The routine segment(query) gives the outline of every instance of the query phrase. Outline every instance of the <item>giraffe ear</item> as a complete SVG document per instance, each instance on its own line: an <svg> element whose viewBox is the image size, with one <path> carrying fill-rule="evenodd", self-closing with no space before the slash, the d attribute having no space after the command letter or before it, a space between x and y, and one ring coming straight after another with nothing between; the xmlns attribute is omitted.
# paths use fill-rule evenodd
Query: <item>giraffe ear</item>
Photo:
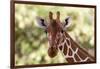
<svg viewBox="0 0 100 69"><path fill-rule="evenodd" d="M69 21L71 21L71 17L67 17L65 20L64 24L63 25L64 30L65 29L70 26L71 22Z"/></svg>
<svg viewBox="0 0 100 69"><path fill-rule="evenodd" d="M42 18L37 16L36 19L37 22L39 27L45 30L47 28L47 24L46 20Z"/></svg>

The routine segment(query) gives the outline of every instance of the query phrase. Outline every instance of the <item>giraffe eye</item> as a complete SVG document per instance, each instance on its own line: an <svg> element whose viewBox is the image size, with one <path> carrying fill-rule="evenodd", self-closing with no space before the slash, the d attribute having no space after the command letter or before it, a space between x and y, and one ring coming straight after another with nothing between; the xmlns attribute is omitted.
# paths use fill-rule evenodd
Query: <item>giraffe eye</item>
<svg viewBox="0 0 100 69"><path fill-rule="evenodd" d="M63 31L65 30L61 30L61 33L65 32Z"/></svg>
<svg viewBox="0 0 100 69"><path fill-rule="evenodd" d="M47 34L47 30L43 31Z"/></svg>

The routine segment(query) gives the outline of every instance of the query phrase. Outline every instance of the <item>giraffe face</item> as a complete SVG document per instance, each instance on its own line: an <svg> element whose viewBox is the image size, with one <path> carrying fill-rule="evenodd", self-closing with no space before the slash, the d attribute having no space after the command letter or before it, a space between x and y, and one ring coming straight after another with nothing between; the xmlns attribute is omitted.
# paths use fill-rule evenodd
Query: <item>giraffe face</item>
<svg viewBox="0 0 100 69"><path fill-rule="evenodd" d="M57 24L56 20L53 20L49 25L47 29L48 34L48 38L50 41L51 46L53 46L54 45L57 33L60 33L60 30L62 30L58 24Z"/></svg>
<svg viewBox="0 0 100 69"><path fill-rule="evenodd" d="M49 41L50 46L49 44L48 54L51 58L57 55L58 50L57 45L57 37L56 39L57 34L62 33L64 31L65 31L66 26L69 24L68 20L69 22L69 17L65 19L65 23L62 23L60 20L60 12L57 12L57 18L55 19L53 19L53 13L51 12L49 12L49 19L48 23L45 19L38 17L37 20L41 28L42 28L47 32L47 36Z"/></svg>
<svg viewBox="0 0 100 69"><path fill-rule="evenodd" d="M59 23L58 25L57 20L54 19L50 21L50 23L47 28L47 31L49 43L50 45L48 51L48 55L52 58L56 56L58 52L58 51L57 42L56 44L57 40L56 37L58 32L59 34L62 29L61 27L60 29Z"/></svg>

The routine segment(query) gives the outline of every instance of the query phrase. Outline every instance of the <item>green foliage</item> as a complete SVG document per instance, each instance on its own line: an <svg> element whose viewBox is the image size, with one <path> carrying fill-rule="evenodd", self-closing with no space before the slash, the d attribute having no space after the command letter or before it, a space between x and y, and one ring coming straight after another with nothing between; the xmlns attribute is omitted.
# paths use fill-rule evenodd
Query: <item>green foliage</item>
<svg viewBox="0 0 100 69"><path fill-rule="evenodd" d="M67 16L71 16L72 17L71 26L67 29L66 30L74 40L78 43L83 47L89 51L89 50L94 48L94 23L93 19L94 15L93 16L94 10L91 8L79 8L69 7L53 6L48 6L36 5L20 4L16 4L15 7L15 40L16 38L15 45L15 61L16 65L36 64L40 64L57 63L62 63L66 62L63 56L59 51L58 55L54 58L50 58L47 53L48 47L49 46L48 42L47 37L43 30L37 27L37 23L35 19L36 16L40 16L46 18L48 17L48 13L49 11L53 11L55 13L56 11L60 11L61 13L61 21L65 21L64 20ZM93 49L92 51L94 51Z"/></svg>

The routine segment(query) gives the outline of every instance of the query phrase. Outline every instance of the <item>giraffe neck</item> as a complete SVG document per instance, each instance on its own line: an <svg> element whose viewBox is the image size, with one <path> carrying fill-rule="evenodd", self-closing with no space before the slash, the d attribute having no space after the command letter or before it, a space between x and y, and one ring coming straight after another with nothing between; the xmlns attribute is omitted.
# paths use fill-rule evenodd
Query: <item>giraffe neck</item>
<svg viewBox="0 0 100 69"><path fill-rule="evenodd" d="M59 33L57 36L57 40L58 38L57 43L58 41L57 47L58 45L58 50L60 50L65 58L68 62L68 63L81 62L88 62L93 61L92 55L91 57L86 51L82 49L72 40L68 34L67 35L65 31L64 33Z"/></svg>

